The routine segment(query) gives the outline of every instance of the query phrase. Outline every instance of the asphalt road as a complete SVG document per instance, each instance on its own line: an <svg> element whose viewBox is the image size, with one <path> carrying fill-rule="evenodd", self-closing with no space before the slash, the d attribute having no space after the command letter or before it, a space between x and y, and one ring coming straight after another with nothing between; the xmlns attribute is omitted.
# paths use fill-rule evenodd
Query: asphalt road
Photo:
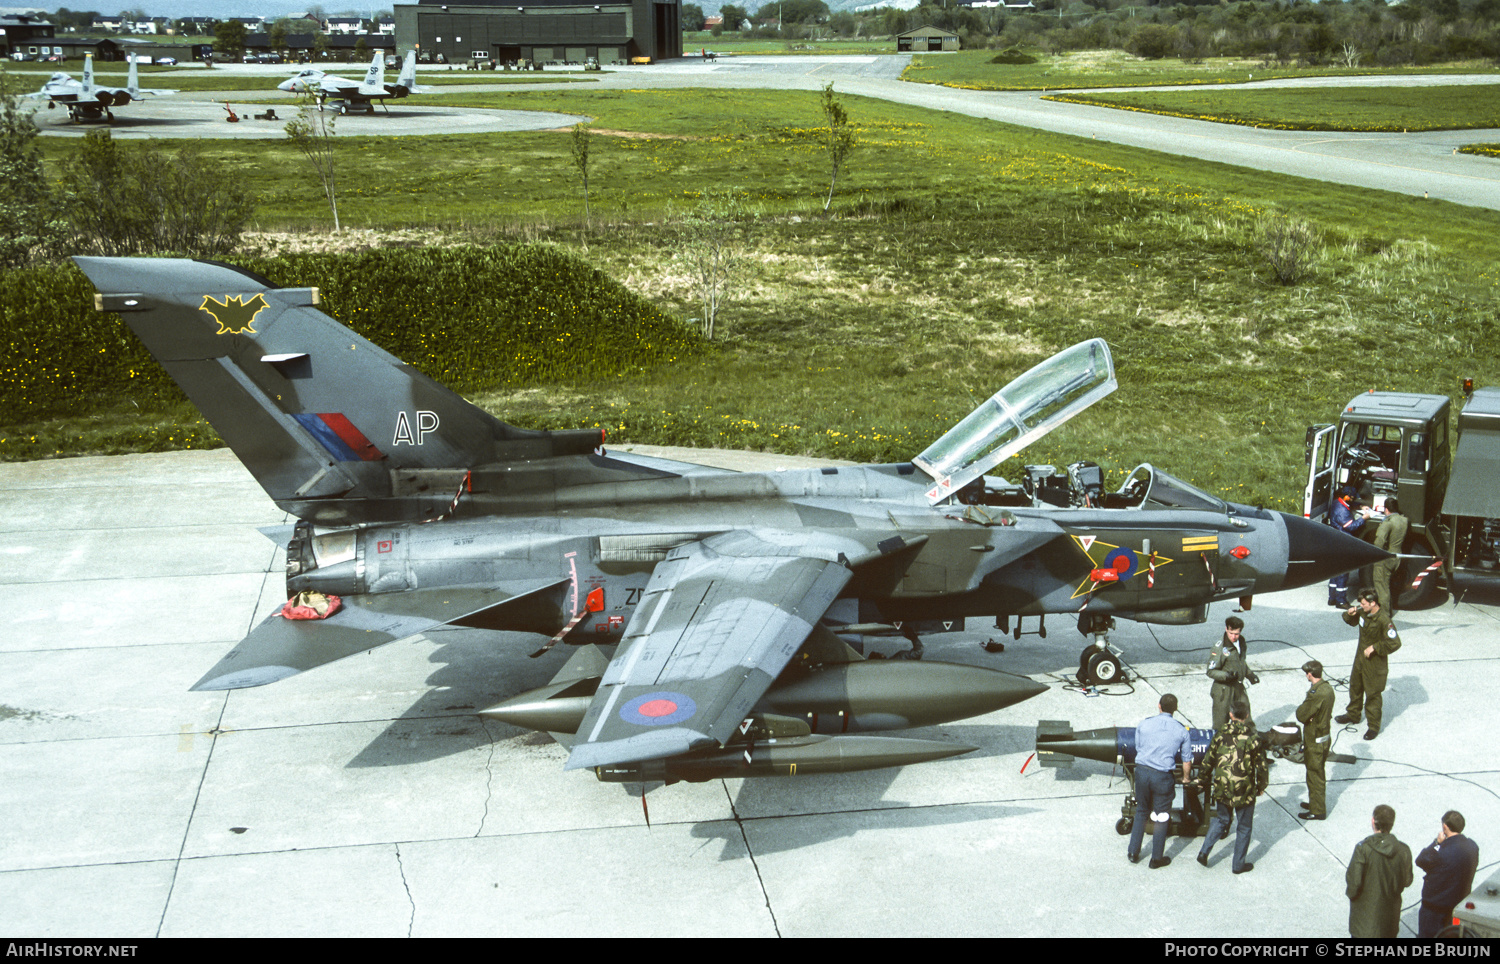
<svg viewBox="0 0 1500 964"><path fill-rule="evenodd" d="M693 58L590 75L597 82L587 89L684 87L815 90L832 81L838 91L1056 132L1307 178L1439 199L1477 207L1500 209L1500 160L1456 153L1458 145L1500 141L1500 129L1405 134L1274 131L1042 100L1042 93L970 91L899 81L908 55L727 57L709 63ZM224 123L223 101L275 98L274 82L285 77L286 67L230 66L214 71L245 74L247 91L220 93L187 93L120 109L117 136L280 137L282 125L263 122ZM441 94L393 103L391 113L340 118L339 136L367 134L393 135L534 129L565 126L580 119L562 114L530 119L504 116L529 112L454 110L441 108ZM1267 81L1265 87L1416 86L1496 83L1495 76L1450 76L1333 78ZM76 124L43 124L46 133L78 134ZM491 84L442 87L445 91L495 89ZM583 89L574 82L554 89Z"/></svg>

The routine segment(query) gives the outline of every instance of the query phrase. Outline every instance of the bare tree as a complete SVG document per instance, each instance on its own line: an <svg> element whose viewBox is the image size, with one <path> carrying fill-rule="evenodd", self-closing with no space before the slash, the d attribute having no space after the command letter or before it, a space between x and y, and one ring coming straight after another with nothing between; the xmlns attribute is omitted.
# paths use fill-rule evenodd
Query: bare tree
<svg viewBox="0 0 1500 964"><path fill-rule="evenodd" d="M334 112L311 111L309 99L305 97L299 105L296 117L284 127L288 137L308 160L323 186L333 214L335 232L341 231L337 202L333 138L335 134Z"/></svg>
<svg viewBox="0 0 1500 964"><path fill-rule="evenodd" d="M1258 227L1257 246L1271 267L1279 283L1287 286L1294 285L1308 275L1322 258L1322 247L1319 235L1315 228L1305 221L1278 215L1266 219Z"/></svg>
<svg viewBox="0 0 1500 964"><path fill-rule="evenodd" d="M848 157L858 145L854 133L849 125L848 116L842 105L834 96L833 85L831 81L823 88L822 105L828 125L826 141L831 167L830 187L824 208L825 214L830 209L838 178Z"/></svg>
<svg viewBox="0 0 1500 964"><path fill-rule="evenodd" d="M1349 41L1343 41L1340 57L1340 61L1343 66L1347 68L1354 68L1358 66L1361 58L1361 54L1357 46Z"/></svg>
<svg viewBox="0 0 1500 964"><path fill-rule="evenodd" d="M581 122L572 127L572 160L580 175L582 184L585 205L586 229L591 229L591 218L589 202L589 162L590 134L588 124Z"/></svg>
<svg viewBox="0 0 1500 964"><path fill-rule="evenodd" d="M742 255L745 212L737 197L728 193L704 195L694 210L674 218L678 245L677 260L686 267L702 307L701 325L705 337L713 339L721 306L730 297L745 262Z"/></svg>

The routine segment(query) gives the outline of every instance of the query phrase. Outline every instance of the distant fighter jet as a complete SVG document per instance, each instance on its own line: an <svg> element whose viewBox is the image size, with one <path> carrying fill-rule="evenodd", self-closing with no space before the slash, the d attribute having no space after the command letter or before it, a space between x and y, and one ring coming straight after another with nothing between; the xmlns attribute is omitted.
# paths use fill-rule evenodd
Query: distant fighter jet
<svg viewBox="0 0 1500 964"><path fill-rule="evenodd" d="M1303 518L1222 500L1147 464L1136 469L1117 492L1104 492L1097 465L1029 466L1019 485L984 474L1115 389L1112 354L1101 338L1077 344L1019 376L915 459L898 464L744 473L603 450L604 430L534 431L505 424L317 310L317 289L285 289L245 270L207 261L75 258L100 294L95 304L127 321L277 504L300 520L286 544L287 589L309 608L265 619L194 686L200 691L259 686L389 642L452 626L536 633L579 647L549 684L482 711L487 717L550 733L571 751L565 768L591 768L602 781L645 782L847 771L936 759L973 749L953 741L851 734L930 725L991 712L1044 691L1044 684L978 666L864 658L853 646L869 635L961 631L966 618L1006 620L1065 613L1096 638L1083 657L1116 659L1101 639L1116 617L1179 624L1205 621L1209 602L1306 586L1387 556L1359 539ZM305 591L343 597L338 609Z"/></svg>
<svg viewBox="0 0 1500 964"><path fill-rule="evenodd" d="M92 54L86 56L81 82L62 72L54 73L38 92L27 96L49 98L48 109L60 104L66 106L74 122L105 120L110 123L114 120L111 108L144 99L141 95L166 95L178 93L175 89L139 88L137 61L133 56L129 57L127 84L123 89L95 85Z"/></svg>
<svg viewBox="0 0 1500 964"><path fill-rule="evenodd" d="M325 104L333 106L341 113L362 109L369 113L374 113L374 102L416 94L434 93L434 88L418 86L416 82L416 51L409 51L395 85L385 83L384 54L377 50L363 80L356 82L328 74L316 68L307 68L278 85L279 90L314 95L321 110Z"/></svg>

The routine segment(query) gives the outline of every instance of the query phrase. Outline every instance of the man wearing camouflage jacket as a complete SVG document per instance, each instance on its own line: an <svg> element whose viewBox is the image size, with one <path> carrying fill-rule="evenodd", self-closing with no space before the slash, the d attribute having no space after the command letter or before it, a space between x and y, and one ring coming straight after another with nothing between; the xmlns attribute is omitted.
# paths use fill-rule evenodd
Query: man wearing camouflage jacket
<svg viewBox="0 0 1500 964"><path fill-rule="evenodd" d="M1215 733L1203 761L1204 768L1212 772L1212 783L1217 810L1196 860L1206 868L1211 849L1228 826L1232 815L1237 827L1231 872L1238 874L1252 871L1255 865L1246 861L1252 831L1255 801L1268 785L1268 772L1264 743L1249 718L1248 701L1237 699L1231 704L1229 721Z"/></svg>

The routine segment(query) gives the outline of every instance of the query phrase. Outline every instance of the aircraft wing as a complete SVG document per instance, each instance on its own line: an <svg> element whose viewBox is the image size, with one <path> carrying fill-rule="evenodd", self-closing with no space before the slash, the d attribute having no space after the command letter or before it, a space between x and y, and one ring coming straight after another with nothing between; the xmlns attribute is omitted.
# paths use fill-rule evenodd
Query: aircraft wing
<svg viewBox="0 0 1500 964"><path fill-rule="evenodd" d="M672 550L656 568L581 725L566 768L575 769L675 756L695 748L725 743L805 641L808 634L853 575L841 539L815 533L783 534L749 530L725 533ZM906 547L898 538L886 552Z"/></svg>
<svg viewBox="0 0 1500 964"><path fill-rule="evenodd" d="M497 587L447 588L344 597L342 609L323 620L288 620L275 613L262 622L190 689L197 691L236 689L263 685L390 642L406 639L450 623L465 621L522 601L525 596L557 589L561 584L552 583Z"/></svg>

